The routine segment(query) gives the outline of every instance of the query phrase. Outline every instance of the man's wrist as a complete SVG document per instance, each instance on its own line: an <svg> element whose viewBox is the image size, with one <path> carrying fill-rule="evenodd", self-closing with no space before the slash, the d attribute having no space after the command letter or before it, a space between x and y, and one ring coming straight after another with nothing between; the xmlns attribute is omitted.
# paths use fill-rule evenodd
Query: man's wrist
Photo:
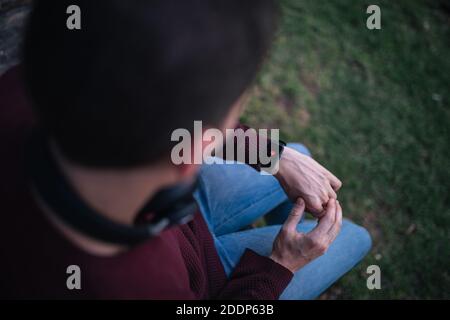
<svg viewBox="0 0 450 320"><path fill-rule="evenodd" d="M282 266L290 271L290 272L294 273L298 270L297 269L287 264L279 258L273 253L268 257L276 263Z"/></svg>
<svg viewBox="0 0 450 320"><path fill-rule="evenodd" d="M283 175L285 171L285 165L287 161L288 161L292 154L292 152L295 152L295 150L286 146L285 145L283 152L280 156L278 166L278 170L274 175L277 180L280 180Z"/></svg>

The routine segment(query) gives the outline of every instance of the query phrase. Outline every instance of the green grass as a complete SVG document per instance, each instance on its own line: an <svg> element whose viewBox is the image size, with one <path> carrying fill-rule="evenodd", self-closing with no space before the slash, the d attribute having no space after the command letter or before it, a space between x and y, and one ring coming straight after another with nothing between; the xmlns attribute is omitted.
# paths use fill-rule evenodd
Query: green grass
<svg viewBox="0 0 450 320"><path fill-rule="evenodd" d="M374 246L367 258L326 293L327 298L377 299L386 298L450 298L450 119L449 96L450 74L450 6L444 1L377 1L382 13L382 29L370 31L366 27L366 7L373 2L336 0L328 1L284 0L279 33L268 61L258 79L251 99L242 121L256 127L280 127L282 138L289 141L300 141L308 146L316 159L337 175L345 183L339 195L346 216L368 228L374 240ZM382 290L368 290L366 286L366 267L372 264L379 264L382 274Z"/></svg>

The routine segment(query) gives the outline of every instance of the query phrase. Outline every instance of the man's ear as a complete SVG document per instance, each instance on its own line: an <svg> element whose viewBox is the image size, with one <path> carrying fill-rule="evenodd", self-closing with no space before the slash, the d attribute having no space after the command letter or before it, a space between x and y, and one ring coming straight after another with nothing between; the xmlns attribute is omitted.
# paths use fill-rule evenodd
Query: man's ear
<svg viewBox="0 0 450 320"><path fill-rule="evenodd" d="M203 161L204 156L208 156L211 154L206 150L212 151L215 146L221 146L223 142L223 136L222 132L218 129L207 127L202 127L201 133L201 137L194 134L193 137L190 148L191 155L190 158L191 162L184 161L183 163L176 165L176 169L180 178L186 178L191 177L197 173ZM208 152L208 155L205 155L204 152Z"/></svg>

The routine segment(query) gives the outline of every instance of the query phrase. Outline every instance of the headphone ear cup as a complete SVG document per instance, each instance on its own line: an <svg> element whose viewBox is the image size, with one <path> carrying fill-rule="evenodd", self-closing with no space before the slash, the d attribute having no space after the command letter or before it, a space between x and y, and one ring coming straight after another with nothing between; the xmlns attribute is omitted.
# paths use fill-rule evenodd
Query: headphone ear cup
<svg viewBox="0 0 450 320"><path fill-rule="evenodd" d="M183 224L185 220L189 221L198 209L196 201L193 196L193 194L197 188L199 180L195 179L194 180L163 189L156 193L138 212L137 219L141 221L146 220L149 222L156 223L165 218L169 219L170 225L177 224Z"/></svg>

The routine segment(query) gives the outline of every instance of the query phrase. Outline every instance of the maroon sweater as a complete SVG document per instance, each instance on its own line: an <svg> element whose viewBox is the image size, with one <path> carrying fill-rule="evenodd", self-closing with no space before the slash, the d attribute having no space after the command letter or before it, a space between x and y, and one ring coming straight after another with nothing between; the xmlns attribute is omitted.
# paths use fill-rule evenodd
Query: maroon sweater
<svg viewBox="0 0 450 320"><path fill-rule="evenodd" d="M47 220L29 192L23 163L24 145L34 121L20 79L20 68L14 68L0 78L0 216L2 228L0 235L0 297L9 298L86 298L105 299L109 298L166 299L277 299L293 276L289 270L269 259L247 249L231 276L227 278L213 242L212 237L201 214L197 213L190 223L165 230L160 235L117 255L109 257L94 256L81 250L66 239ZM75 264L81 268L81 290L67 290L67 266Z"/></svg>

